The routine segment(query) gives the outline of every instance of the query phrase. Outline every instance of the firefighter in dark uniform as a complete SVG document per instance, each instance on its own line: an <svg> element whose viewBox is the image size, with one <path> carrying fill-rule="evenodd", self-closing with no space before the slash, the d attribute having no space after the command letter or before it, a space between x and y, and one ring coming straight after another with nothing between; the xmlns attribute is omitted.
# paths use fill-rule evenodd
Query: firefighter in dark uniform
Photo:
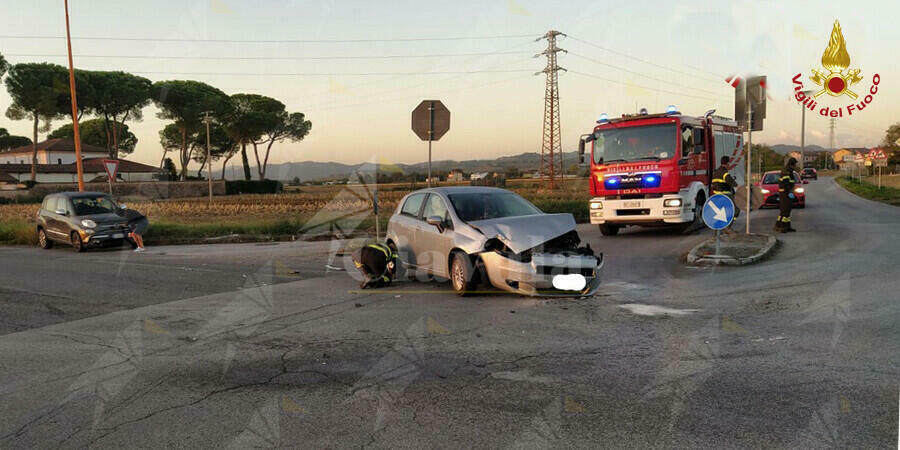
<svg viewBox="0 0 900 450"><path fill-rule="evenodd" d="M737 183L735 179L729 172L730 156L722 156L719 167L713 173L711 186L713 195L719 194L727 196L731 199L734 204L735 212L734 217L737 218L740 212L734 200ZM732 232L732 225L725 229L726 232Z"/></svg>
<svg viewBox="0 0 900 450"><path fill-rule="evenodd" d="M775 227L775 231L784 233L797 231L791 225L791 216L792 204L794 197L795 180L793 176L797 162L796 158L790 157L785 166L780 172L778 182L778 193L780 212Z"/></svg>
<svg viewBox="0 0 900 450"><path fill-rule="evenodd" d="M354 252L352 256L354 264L363 276L363 280L360 285L361 290L370 287L375 288L389 285L395 276L396 272L397 258L397 254L387 245L375 243L377 244L370 244Z"/></svg>

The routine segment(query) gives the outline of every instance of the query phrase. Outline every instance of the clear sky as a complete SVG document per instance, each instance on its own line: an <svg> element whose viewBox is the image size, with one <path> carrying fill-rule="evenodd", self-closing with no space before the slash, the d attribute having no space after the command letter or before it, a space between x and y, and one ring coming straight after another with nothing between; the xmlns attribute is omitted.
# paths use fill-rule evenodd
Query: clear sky
<svg viewBox="0 0 900 450"><path fill-rule="evenodd" d="M837 120L836 146L871 146L879 143L887 126L900 120L900 61L900 27L896 27L900 1L873 1L632 1L458 0L453 2L413 1L249 1L227 0L118 2L70 1L72 37L158 38L172 41L73 40L76 66L84 69L133 71L154 80L193 79L207 82L230 94L245 92L272 96L284 102L291 111L302 111L313 124L312 134L303 142L275 148L271 162L318 161L358 162L376 157L383 161L414 162L427 159L427 147L410 130L410 112L422 98L440 98L452 112L452 128L434 147L434 159L487 158L540 150L545 77L532 75L544 67L545 59L532 57L546 46L533 40L551 28L569 34L557 44L570 52L560 53L559 64L570 71L560 76L563 146L574 150L579 134L589 131L600 112L616 115L643 107L657 112L674 103L683 113L699 115L713 107L722 115L733 116L732 88L723 81L730 74L767 74L770 98L764 132L754 133L754 142L799 144L800 108L791 98L791 76L821 67L820 60L835 19L840 20L853 67L866 78L853 88L859 93L866 90L874 73L881 74L880 90L864 112ZM1 1L0 50L11 63L34 61L65 63L65 40L22 38L22 36L64 36L63 0ZM162 152L157 133L164 126L150 106L142 122L130 124L140 141L132 159L156 165ZM828 120L807 113L807 143L828 146ZM0 127L30 137L30 125L0 117ZM295 42L190 42L183 39L255 40ZM851 100L823 98L821 103L842 106ZM2 88L0 108L5 111L11 100ZM478 38L472 39L406 41L407 38ZM192 60L199 56L231 58ZM321 42L357 39L364 42Z"/></svg>

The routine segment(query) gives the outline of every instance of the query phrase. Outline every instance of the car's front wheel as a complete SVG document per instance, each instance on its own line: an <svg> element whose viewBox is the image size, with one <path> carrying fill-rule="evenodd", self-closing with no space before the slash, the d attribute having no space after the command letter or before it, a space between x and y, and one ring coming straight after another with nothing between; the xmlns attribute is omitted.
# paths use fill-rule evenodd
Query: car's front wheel
<svg viewBox="0 0 900 450"><path fill-rule="evenodd" d="M453 254L451 266L451 275L450 279L452 287L457 294L461 296L466 296L471 294L474 290L477 283L474 267L470 258L465 254L461 252L457 252Z"/></svg>
<svg viewBox="0 0 900 450"><path fill-rule="evenodd" d="M83 243L77 231L73 231L70 236L71 240L71 244L76 252L84 252L85 248Z"/></svg>
<svg viewBox="0 0 900 450"><path fill-rule="evenodd" d="M53 247L53 243L48 237L45 230L42 228L38 230L38 240L39 246L43 249L49 249Z"/></svg>

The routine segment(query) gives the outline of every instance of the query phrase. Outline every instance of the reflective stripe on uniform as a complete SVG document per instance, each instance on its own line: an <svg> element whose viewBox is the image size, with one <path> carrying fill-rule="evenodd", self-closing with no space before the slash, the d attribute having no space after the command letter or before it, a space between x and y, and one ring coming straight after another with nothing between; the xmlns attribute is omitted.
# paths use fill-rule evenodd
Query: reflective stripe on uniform
<svg viewBox="0 0 900 450"><path fill-rule="evenodd" d="M383 246L379 244L370 244L366 247L370 247L378 250L385 254L386 258L391 258L391 252L389 248L387 249Z"/></svg>

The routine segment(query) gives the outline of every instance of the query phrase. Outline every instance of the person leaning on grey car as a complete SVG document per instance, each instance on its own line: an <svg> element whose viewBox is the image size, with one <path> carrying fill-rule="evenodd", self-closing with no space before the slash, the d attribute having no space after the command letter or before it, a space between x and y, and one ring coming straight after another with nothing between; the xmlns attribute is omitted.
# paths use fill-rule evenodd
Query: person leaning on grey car
<svg viewBox="0 0 900 450"><path fill-rule="evenodd" d="M127 208L125 204L123 204L116 210L116 214L127 219L127 223L130 229L132 230L129 236L133 241L136 246L134 251L139 253L145 251L143 240L143 236L149 226L149 221L143 214L135 210Z"/></svg>

